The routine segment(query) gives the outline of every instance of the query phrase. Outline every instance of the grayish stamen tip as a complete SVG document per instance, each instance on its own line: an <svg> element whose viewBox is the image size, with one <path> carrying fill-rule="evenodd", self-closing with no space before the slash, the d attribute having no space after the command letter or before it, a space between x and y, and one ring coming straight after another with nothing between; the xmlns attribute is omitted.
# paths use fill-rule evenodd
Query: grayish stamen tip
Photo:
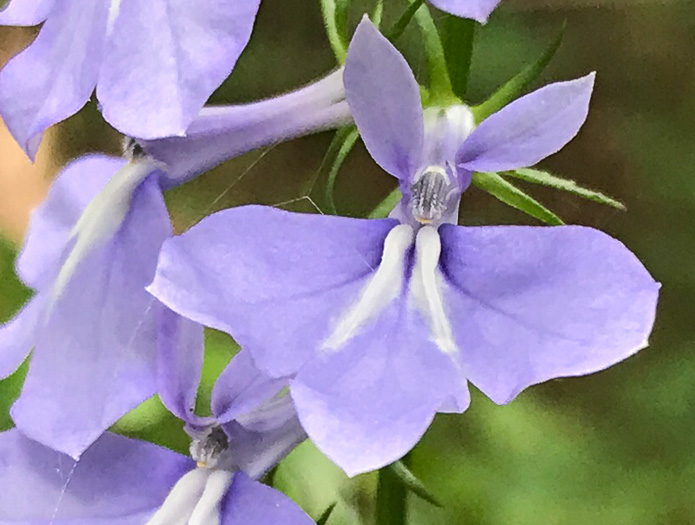
<svg viewBox="0 0 695 525"><path fill-rule="evenodd" d="M446 209L448 196L450 191L450 182L449 177L443 168L436 166L430 166L424 170L417 179L411 186L412 199L411 200L411 207L415 218L419 223L427 224L440 219Z"/></svg>
<svg viewBox="0 0 695 525"><path fill-rule="evenodd" d="M220 426L213 426L204 434L200 437L193 440L190 447L190 452L193 459L197 462L199 467L210 468L216 467L220 460L222 455L228 450L229 444L227 435Z"/></svg>

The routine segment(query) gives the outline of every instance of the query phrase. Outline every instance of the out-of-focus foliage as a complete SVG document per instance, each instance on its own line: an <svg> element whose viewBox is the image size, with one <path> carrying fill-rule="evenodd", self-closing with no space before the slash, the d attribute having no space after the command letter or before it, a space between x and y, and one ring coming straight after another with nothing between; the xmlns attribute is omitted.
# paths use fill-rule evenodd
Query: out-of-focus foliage
<svg viewBox="0 0 695 525"><path fill-rule="evenodd" d="M523 186L568 223L592 225L622 239L664 285L656 328L649 348L614 368L589 377L562 380L535 387L506 407L498 407L476 392L470 409L464 416L440 416L410 457L411 468L446 507L440 510L414 496L410 498L410 524L536 525L540 524L683 525L695 523L695 270L695 54L692 42L695 26L691 1L642 2L580 7L570 2L553 2L553 10L516 11L524 2L507 1L486 27L478 31L468 91L472 103L479 103L526 64L540 56L560 23L568 21L564 43L543 76L545 81L575 78L596 69L597 84L590 118L576 141L540 167L617 198L628 207L627 213L536 185ZM322 209L323 182L306 186L316 174L332 135L324 134L253 153L229 163L168 195L177 230L181 231L212 211L246 202L258 202L303 211ZM254 37L234 74L213 97L216 102L249 100L301 85L333 68L336 63L323 33L318 1L263 2ZM339 502L327 525L370 523L376 480L372 474L349 480L308 442L295 451L279 468L274 482L317 517L334 501ZM359 141L343 166L336 183L336 207L344 213L364 216L394 188L394 180L374 166ZM92 107L62 126L61 161L90 148L118 149L117 137L102 125ZM147 411L133 414L119 424L120 432L151 437L183 452L188 444L179 424L152 400ZM463 198L460 221L465 224L532 224L534 220L472 187ZM0 245L0 317L9 318L27 294L11 273L12 250ZM201 410L206 410L210 387L235 348L227 337L210 331ZM425 75L424 58L413 37L418 28L410 26L399 41L419 76ZM17 390L17 378L0 383L0 425L8 425L7 409ZM363 2L369 11L374 2Z"/></svg>

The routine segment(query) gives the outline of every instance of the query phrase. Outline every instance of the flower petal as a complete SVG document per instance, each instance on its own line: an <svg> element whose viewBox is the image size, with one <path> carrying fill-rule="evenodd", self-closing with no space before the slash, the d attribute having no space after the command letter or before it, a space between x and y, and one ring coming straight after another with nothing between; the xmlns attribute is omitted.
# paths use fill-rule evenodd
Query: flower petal
<svg viewBox="0 0 695 525"><path fill-rule="evenodd" d="M16 264L17 272L24 283L36 289L43 289L52 281L67 247L72 230L89 203L104 186L111 177L125 164L125 160L103 155L87 155L67 165L51 185L46 198L32 213L27 236Z"/></svg>
<svg viewBox="0 0 695 525"><path fill-rule="evenodd" d="M0 327L0 379L4 379L15 372L23 362L34 347L36 340L36 335L44 308L45 301L43 297L34 297L14 318Z"/></svg>
<svg viewBox="0 0 695 525"><path fill-rule="evenodd" d="M194 2L187 0L122 0L106 51L106 58L100 72L97 93L105 119L123 133L145 139L182 135L212 93L231 72L250 38L260 0L201 0Z"/></svg>
<svg viewBox="0 0 695 525"><path fill-rule="evenodd" d="M271 524L294 525L315 525L314 521L295 503L281 492L253 480L241 473L236 473L231 487L224 501L222 514L221 525L266 525Z"/></svg>
<svg viewBox="0 0 695 525"><path fill-rule="evenodd" d="M0 25L17 26L32 26L40 24L47 18L55 3L55 0L12 0L4 9L0 10Z"/></svg>
<svg viewBox="0 0 695 525"><path fill-rule="evenodd" d="M12 418L25 435L76 458L107 428L129 410L156 392L156 311L161 307L143 288L153 277L157 256L163 240L171 235L171 226L161 192L155 178L149 178L136 190L130 211L114 237L95 248L80 262L73 277L63 291L39 335L22 394L12 409Z"/></svg>
<svg viewBox="0 0 695 525"><path fill-rule="evenodd" d="M258 369L253 361L249 352L243 350L235 356L219 377L213 389L211 401L212 411L219 423L226 423L239 416L256 408L282 390L288 383L286 379L275 379L267 376Z"/></svg>
<svg viewBox="0 0 695 525"><path fill-rule="evenodd" d="M400 179L407 179L419 168L422 152L424 131L423 116L419 87L408 64L400 53L379 31L366 16L360 23L350 44L345 65L344 82L348 102L361 136L371 156L387 172Z"/></svg>
<svg viewBox="0 0 695 525"><path fill-rule="evenodd" d="M513 102L482 122L462 145L457 157L457 164L466 170L483 172L510 170L534 165L546 157L558 151L574 138L588 116L589 103L594 85L595 73L572 81L550 84Z"/></svg>
<svg viewBox="0 0 695 525"><path fill-rule="evenodd" d="M236 462L236 468L254 479L259 479L272 468L276 465L300 443L305 440L307 436L299 422L292 400L289 394L270 400L251 412L241 415L235 420L222 425L223 429L229 438L231 456Z"/></svg>
<svg viewBox="0 0 695 525"><path fill-rule="evenodd" d="M345 94L342 81L342 69L318 81L295 91L269 99L247 104L205 107L187 129L185 137L173 137L150 141L142 140L138 141L147 153L167 166L164 183L170 186L179 185L225 161L247 152L285 140L349 124L351 120L349 108L344 100Z"/></svg>
<svg viewBox="0 0 695 525"><path fill-rule="evenodd" d="M97 525L140 525L161 504L176 481L192 464L190 459L166 449L149 443L106 433L87 450L79 462L28 439L14 429L0 434L0 487L0 525L34 525L40 523L51 523L57 525L77 525L85 523Z"/></svg>
<svg viewBox="0 0 695 525"><path fill-rule="evenodd" d="M104 45L108 12L108 2L88 0L74 0L69 2L57 2L35 41L26 49L13 58L0 72L0 115L14 137L30 158L34 158L44 130L56 123L76 113L89 99L96 83Z"/></svg>
<svg viewBox="0 0 695 525"><path fill-rule="evenodd" d="M295 373L315 351L330 332L329 322L347 307L379 264L386 235L397 223L392 220L366 220L293 213L263 206L245 206L223 211L206 218L189 231L166 242L163 247L155 280L148 290L173 310L200 323L228 332L245 350L250 352L259 368L273 377L284 377Z"/></svg>
<svg viewBox="0 0 695 525"><path fill-rule="evenodd" d="M191 425L197 425L201 423L201 419L195 415L195 404L202 373L204 353L204 335L202 326L179 315L166 308L159 308L158 334L157 338L158 358L157 362L158 392L163 404L176 416Z"/></svg>
<svg viewBox="0 0 695 525"><path fill-rule="evenodd" d="M500 0L430 0L430 3L439 9L455 15L459 17L472 19L484 24L487 22L488 18L500 2Z"/></svg>
<svg viewBox="0 0 695 525"><path fill-rule="evenodd" d="M403 299L396 301L366 330L349 341L340 351L325 353L307 364L291 384L291 392L302 424L314 443L350 476L380 468L402 457L419 441L441 405L455 396L467 403L468 395L463 377L459 374L453 361L431 342L428 329L419 315Z"/></svg>
<svg viewBox="0 0 695 525"><path fill-rule="evenodd" d="M443 248L441 266L446 279L445 296L467 378L497 403L507 403L526 387L557 377L583 375L607 368L645 347L654 321L659 286L635 256L620 242L599 231L584 227L485 227L471 228L445 225L440 228Z"/></svg>

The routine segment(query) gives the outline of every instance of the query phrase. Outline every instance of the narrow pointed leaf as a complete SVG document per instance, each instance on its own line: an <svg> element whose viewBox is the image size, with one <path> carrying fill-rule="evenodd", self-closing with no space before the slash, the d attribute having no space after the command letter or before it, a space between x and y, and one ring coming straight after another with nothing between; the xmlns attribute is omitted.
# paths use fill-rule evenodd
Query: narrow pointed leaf
<svg viewBox="0 0 695 525"><path fill-rule="evenodd" d="M380 28L383 18L384 3L383 0L377 0L374 8L372 12L371 19L374 24L377 28Z"/></svg>
<svg viewBox="0 0 695 525"><path fill-rule="evenodd" d="M395 43L405 30L418 10L423 4L425 0L413 0L386 34L386 37L393 43Z"/></svg>
<svg viewBox="0 0 695 525"><path fill-rule="evenodd" d="M442 41L436 25L427 6L423 4L416 11L414 15L422 36L422 43L426 58L429 76L429 84L430 103L435 104L447 105L460 102L453 92ZM420 0L411 0L412 3L418 3Z"/></svg>
<svg viewBox="0 0 695 525"><path fill-rule="evenodd" d="M351 0L335 0L335 23L338 35L346 50L347 49L347 45L350 39L348 32L348 17Z"/></svg>
<svg viewBox="0 0 695 525"><path fill-rule="evenodd" d="M496 173L474 173L472 183L479 188L489 193L504 203L521 211L550 225L560 225L565 224L560 218L537 201L513 185Z"/></svg>
<svg viewBox="0 0 695 525"><path fill-rule="evenodd" d="M400 482L412 492L422 499L439 508L443 508L443 506L436 498L426 487L422 481L414 475L410 469L401 461L397 461L388 467L396 476Z"/></svg>
<svg viewBox="0 0 695 525"><path fill-rule="evenodd" d="M366 218L375 219L382 218L386 217L395 206L402 197L402 195L399 189L395 188L392 192L377 205L369 214Z"/></svg>
<svg viewBox="0 0 695 525"><path fill-rule="evenodd" d="M569 192L586 199L602 204L608 205L623 211L627 210L625 205L617 200L600 192L583 187L578 185L575 181L559 177L544 171L533 169L520 169L513 171L504 173L503 175L517 178L532 183L551 187L560 190Z"/></svg>
<svg viewBox="0 0 695 525"><path fill-rule="evenodd" d="M340 64L344 64L347 53L347 41L341 33L346 29L346 19L343 27L340 25L344 23L340 19L344 12L346 0L321 0L321 4L322 14L327 35L330 45L337 60Z"/></svg>
<svg viewBox="0 0 695 525"><path fill-rule="evenodd" d="M444 49L449 73L454 94L464 101L465 99L470 71L475 30L477 24L474 20L461 18L454 16L447 16L444 25Z"/></svg>
<svg viewBox="0 0 695 525"><path fill-rule="evenodd" d="M324 165L330 165L330 169L328 175L326 189L326 200L330 213L337 214L337 210L334 197L336 180L339 172L345 160L353 148L359 136L357 129L353 126L340 129L336 133L326 153L324 160Z"/></svg>
<svg viewBox="0 0 695 525"><path fill-rule="evenodd" d="M317 521L317 525L326 525L332 513L336 506L336 503L334 502L326 508L324 512L322 514Z"/></svg>
<svg viewBox="0 0 695 525"><path fill-rule="evenodd" d="M390 467L379 469L376 502L376 525L406 525L407 521L406 510L407 488L395 473Z"/></svg>
<svg viewBox="0 0 695 525"><path fill-rule="evenodd" d="M476 122L480 122L492 114L498 111L525 92L527 87L541 75L545 68L553 58L560 46L564 36L566 27L566 23L563 24L555 38L544 52L535 62L524 67L520 72L501 87L486 101L479 105L472 108Z"/></svg>

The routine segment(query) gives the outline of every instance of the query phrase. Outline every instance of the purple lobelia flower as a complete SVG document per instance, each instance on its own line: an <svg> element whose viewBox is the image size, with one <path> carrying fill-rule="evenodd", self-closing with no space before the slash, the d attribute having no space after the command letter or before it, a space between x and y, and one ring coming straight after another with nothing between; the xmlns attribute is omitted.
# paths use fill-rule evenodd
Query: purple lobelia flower
<svg viewBox="0 0 695 525"><path fill-rule="evenodd" d="M659 287L635 256L616 239L587 227L457 227L456 207L473 170L511 169L533 164L564 146L577 132L586 118L593 77L549 85L510 104L472 130L472 119L464 106L422 110L417 84L404 59L368 21L361 22L349 49L344 78L350 108L370 153L385 170L397 177L405 196L390 219L370 220L292 213L259 206L245 206L213 214L187 232L164 243L151 293L181 315L232 334L266 374L279 377L291 376L290 389L300 420L312 440L350 475L380 467L399 458L417 442L437 412L463 412L469 404L468 380L497 403L508 403L524 388L556 377L582 375L604 369L645 347L653 323Z"/></svg>
<svg viewBox="0 0 695 525"><path fill-rule="evenodd" d="M475 20L483 24L487 22L488 18L500 2L502 0L429 0L431 4L441 10L463 18L467 18Z"/></svg>
<svg viewBox="0 0 695 525"><path fill-rule="evenodd" d="M13 420L26 436L76 458L107 428L128 411L156 392L156 318L162 306L143 289L153 278L160 246L173 232L161 191L181 183L222 161L258 147L295 136L339 126L350 120L340 71L319 82L283 96L252 104L204 109L186 138L142 143L128 141L129 161L100 155L85 156L66 167L54 183L45 202L33 213L27 239L16 264L21 279L38 293L12 321L0 327L0 379L10 375L34 348L33 356L22 394L12 409ZM142 148L158 158L147 155Z"/></svg>
<svg viewBox="0 0 695 525"><path fill-rule="evenodd" d="M160 358L170 360L178 365L194 365L187 368L169 368L161 375L163 398L176 411L181 409L194 437L190 450L193 460L150 443L106 433L89 448L78 462L26 438L17 429L0 434L0 482L4 488L0 494L0 523L62 525L92 524L127 525L260 525L275 523L306 525L314 523L301 509L284 495L256 481L305 437L288 396L265 401L265 385L280 385L261 376L244 353L238 354L215 386L212 400L220 419L195 417L191 409L201 370L191 360L191 347L183 353L167 345L180 337L185 345L202 345L201 328L171 316L163 321L167 325L167 343L160 346Z"/></svg>
<svg viewBox="0 0 695 525"><path fill-rule="evenodd" d="M184 134L188 126L211 94L231 72L250 38L260 0L205 0L192 3L186 0L159 0L144 2L133 0L13 0L0 15L0 25L30 26L44 22L38 37L30 46L11 60L0 73L0 114L13 135L30 157L34 158L44 130L78 111L88 100L95 88L106 120L123 133L147 139Z"/></svg>

